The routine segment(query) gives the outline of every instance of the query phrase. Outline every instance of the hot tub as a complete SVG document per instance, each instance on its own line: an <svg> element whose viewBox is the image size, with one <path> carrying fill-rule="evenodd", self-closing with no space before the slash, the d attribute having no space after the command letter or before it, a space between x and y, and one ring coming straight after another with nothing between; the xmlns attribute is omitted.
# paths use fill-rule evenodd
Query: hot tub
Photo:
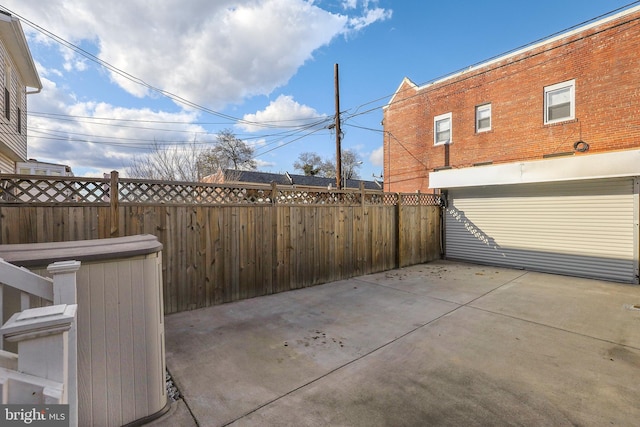
<svg viewBox="0 0 640 427"><path fill-rule="evenodd" d="M38 274L48 276L46 268L52 262L68 260L82 261L77 275L78 378L79 426L119 426L146 421L162 414L168 409L165 382L164 334L162 290L162 244L152 234L127 237L51 243L0 245L0 257L13 264L26 267Z"/></svg>

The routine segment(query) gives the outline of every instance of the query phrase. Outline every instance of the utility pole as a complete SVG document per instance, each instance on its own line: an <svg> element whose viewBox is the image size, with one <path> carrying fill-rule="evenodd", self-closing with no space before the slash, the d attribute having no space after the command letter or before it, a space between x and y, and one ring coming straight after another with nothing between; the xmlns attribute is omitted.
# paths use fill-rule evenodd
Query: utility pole
<svg viewBox="0 0 640 427"><path fill-rule="evenodd" d="M341 157L341 139L340 116L339 88L339 75L338 66L337 62L334 66L335 84L335 121L336 143L336 186L338 190L342 189Z"/></svg>

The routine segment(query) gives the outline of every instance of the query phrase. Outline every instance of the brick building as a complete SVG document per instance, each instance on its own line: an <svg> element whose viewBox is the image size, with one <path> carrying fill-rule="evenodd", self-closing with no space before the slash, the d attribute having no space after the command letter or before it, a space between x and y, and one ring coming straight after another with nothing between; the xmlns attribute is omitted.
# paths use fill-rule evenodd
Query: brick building
<svg viewBox="0 0 640 427"><path fill-rule="evenodd" d="M638 236L640 157L640 7L636 6L419 87L406 78L384 109L384 168L385 190L403 192L444 192L447 201L446 230L446 255L451 258L638 283Z"/></svg>

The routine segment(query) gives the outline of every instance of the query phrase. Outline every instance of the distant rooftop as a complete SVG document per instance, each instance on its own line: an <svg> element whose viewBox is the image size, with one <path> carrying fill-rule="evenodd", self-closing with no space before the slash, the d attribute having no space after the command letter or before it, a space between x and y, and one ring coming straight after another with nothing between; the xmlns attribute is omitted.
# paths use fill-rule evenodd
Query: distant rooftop
<svg viewBox="0 0 640 427"><path fill-rule="evenodd" d="M247 183L268 184L275 183L281 185L288 185L309 187L336 188L336 182L335 178L290 174L286 172L282 173L273 173L254 171L250 171L232 170L228 169L224 171L226 182L236 182ZM362 182L366 190L382 190L382 183L375 181L370 181L355 179L346 179L345 188L359 189Z"/></svg>

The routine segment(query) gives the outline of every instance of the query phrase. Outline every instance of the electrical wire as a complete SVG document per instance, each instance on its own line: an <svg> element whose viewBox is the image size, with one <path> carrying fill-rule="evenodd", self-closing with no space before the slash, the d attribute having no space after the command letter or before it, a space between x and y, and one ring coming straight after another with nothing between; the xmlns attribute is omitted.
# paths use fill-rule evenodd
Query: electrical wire
<svg viewBox="0 0 640 427"><path fill-rule="evenodd" d="M160 120L138 119L130 119L107 117L88 116L72 115L56 113L38 112L31 111L27 113L30 116L46 118L57 118L60 120L72 120L83 119L124 122L147 123L172 124L191 125L228 125L235 124L235 122L196 122L174 121ZM328 116L323 115L319 116L304 118L266 121L261 121L260 123L299 122L308 120L312 123L326 120ZM308 123L300 125L293 125L292 128L307 125Z"/></svg>
<svg viewBox="0 0 640 427"><path fill-rule="evenodd" d="M124 125L113 123L108 123L96 122L89 120L75 120L66 114L64 118L55 117L55 120L60 120L75 123L83 123L87 124L119 128L124 128L158 132L187 133L197 135L214 135L216 134L208 131L200 131L180 129L170 129L140 126ZM311 126L323 126L328 120L333 121L333 119L327 119L315 122L303 126L301 125L290 130L269 134L252 135L234 134L240 139L247 141L257 139L262 139L275 136L281 136L294 133L298 130L304 130ZM36 129L49 130L53 130L40 127L29 127L29 129L38 130ZM177 124L186 125L190 125L190 123L180 122L175 122ZM93 134L85 134L85 136L100 136ZM152 121L150 122L165 123L161 121ZM151 121L141 120L142 123ZM119 119L113 119L115 122ZM74 134L72 131L68 133ZM167 123L174 123L174 122L166 122Z"/></svg>
<svg viewBox="0 0 640 427"><path fill-rule="evenodd" d="M177 140L164 140L137 138L123 138L125 137L112 138L108 136L103 136L62 130L27 127L32 134L39 134L45 136L49 139L69 142L74 143L91 143L93 144L137 148L150 148L159 149L171 147L177 145L197 144L198 145L210 144L215 141ZM302 137L327 129L324 127L320 127L315 123L303 128L292 131L241 139L245 141L252 139L260 139L268 142L259 146L258 150L280 143L279 147L287 145L294 141L302 138L297 136L294 140L283 143L282 142L295 136L300 133L311 130ZM108 138L97 140L93 139L75 138L70 138L69 135L93 138ZM197 133L200 135L208 135L215 136L214 134L206 133ZM274 151L272 149L265 152ZM269 141L271 137L273 140Z"/></svg>
<svg viewBox="0 0 640 427"><path fill-rule="evenodd" d="M322 124L329 122L334 119L318 116L316 121L307 125L286 126L279 123L287 121L300 121L295 119L264 122L257 122L236 117L219 112L190 101L178 95L154 86L139 78L132 75L49 31L27 19L0 5L0 9L5 10L39 32L52 39L71 50L124 78L162 95L178 103L230 121L234 124L240 124L262 128L280 128L295 129L291 132L283 132L282 136L267 145L273 145L310 128L317 127L317 129L306 133L305 135L312 135L323 129ZM419 85L420 87L485 63L549 39L558 35L640 3L638 0L601 15L552 34L540 39L477 63L473 65L428 81ZM82 116L74 116L51 113L44 113L32 112L28 114L36 117L49 118L55 117L59 120L78 121L82 119L93 120L90 124L107 125L94 120L143 123L154 123L192 125L200 125L227 124L223 122L195 122L191 123L179 122L127 119L101 118ZM397 92L377 98L341 112L341 121L347 126L375 132L384 132L380 130L346 123L356 117L376 112L385 105L392 105L393 100L361 112L364 107L387 99L399 93ZM163 129L130 126L133 128L157 131L195 133L187 130ZM298 137L279 146L284 146L303 138ZM117 138L121 140L145 141L142 139ZM130 127L122 124L110 124L119 127ZM102 142L106 144L119 144L116 142ZM264 139L264 136L258 136L254 139ZM265 154L279 147L261 153ZM78 134L82 136L92 136L85 134ZM86 140L81 142L98 142ZM409 98L403 97L402 102ZM413 96L423 95L421 93ZM312 120L317 118L308 118Z"/></svg>
<svg viewBox="0 0 640 427"><path fill-rule="evenodd" d="M493 56L489 58L449 73L436 77L417 85L419 89L431 83L445 79L448 77L458 74L464 71L513 53L535 45L572 30L614 14L618 12L640 3L640 0L636 0L613 10L551 34L507 51ZM397 92L379 97L373 100L359 105L346 111L347 119L378 110L384 106L393 104L392 100L382 105L378 105L361 113L358 112L363 107L385 100L387 100L403 91ZM409 98L403 97L402 102ZM347 113L353 109L354 113ZM419 94L414 95L419 97Z"/></svg>
<svg viewBox="0 0 640 427"><path fill-rule="evenodd" d="M0 5L0 10L3 10L49 38L105 68L115 74L120 76L149 90L164 96L175 102L206 113L238 123L263 128L280 128L283 126L268 123L251 121L241 118L222 113L196 103L169 91L154 86L140 78L136 77L129 73L103 60L80 47L47 30L35 23L16 13L4 6Z"/></svg>

